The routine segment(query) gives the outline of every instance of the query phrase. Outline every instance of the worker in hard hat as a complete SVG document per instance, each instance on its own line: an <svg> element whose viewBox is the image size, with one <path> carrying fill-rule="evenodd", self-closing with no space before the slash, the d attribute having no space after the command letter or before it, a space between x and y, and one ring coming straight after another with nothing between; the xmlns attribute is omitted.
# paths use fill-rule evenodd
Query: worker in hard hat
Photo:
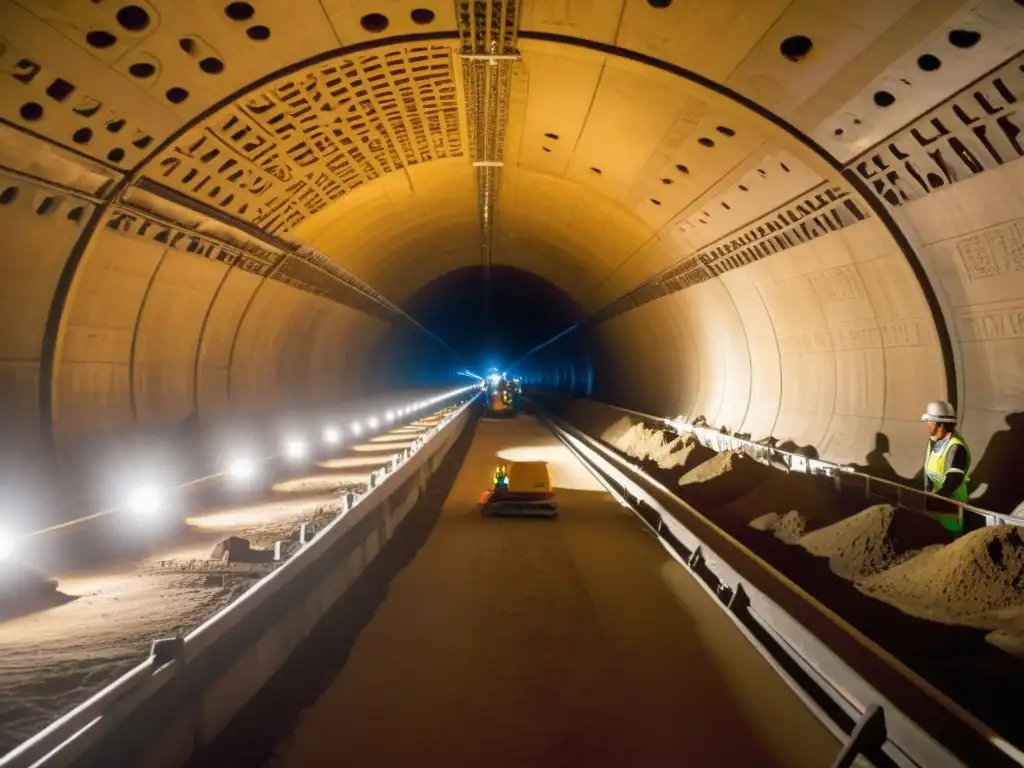
<svg viewBox="0 0 1024 768"><path fill-rule="evenodd" d="M930 402L920 420L927 422L930 440L926 454L924 471L926 491L966 503L968 499L968 489L967 485L971 463L970 449L956 430L958 420L955 410L950 403L943 401Z"/></svg>

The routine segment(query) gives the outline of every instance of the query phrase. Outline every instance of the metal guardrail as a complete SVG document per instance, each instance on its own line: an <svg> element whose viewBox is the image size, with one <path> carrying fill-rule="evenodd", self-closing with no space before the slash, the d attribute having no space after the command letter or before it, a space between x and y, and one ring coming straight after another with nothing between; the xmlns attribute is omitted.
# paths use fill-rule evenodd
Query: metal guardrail
<svg viewBox="0 0 1024 768"><path fill-rule="evenodd" d="M965 532L989 525L1024 525L1024 519L1003 514L913 488L904 484L856 471L850 467L781 450L774 446L739 438L712 427L697 426L679 419L666 419L619 406L610 406L620 411L634 415L646 422L663 424L680 436L693 435L702 446L715 451L742 451L761 463L779 469L784 466L789 472L832 477L837 489L861 492L870 500L885 502L910 511L941 516L958 517Z"/></svg>
<svg viewBox="0 0 1024 768"><path fill-rule="evenodd" d="M150 657L0 759L0 768L51 768L94 764L85 757L87 751L103 740L123 741L128 753L153 736L123 727L132 716L155 722L171 716L160 705L159 697L167 693L168 686L177 685L190 689L177 694L195 696L205 678L215 675L235 658L224 644L232 633L240 633L242 639L250 642L258 624L265 620L269 609L285 608L293 604L286 593L291 583L316 574L316 560L330 548L369 521L359 513L372 514L375 495L386 506L388 497L409 480L403 473L420 453L475 402L479 393L468 398L458 409L445 415L428 435L420 436L407 455L401 454L383 482L344 506L342 511L283 564L264 577L245 594L181 638L154 641ZM192 750L191 741L181 746L186 760ZM397 478L398 485L385 482Z"/></svg>
<svg viewBox="0 0 1024 768"><path fill-rule="evenodd" d="M547 414L540 413L558 437L589 467L603 484L630 507L723 610L788 685L841 743L833 768L865 763L882 768L951 768L965 766L1024 766L1024 754L864 635L652 478L647 476L600 441Z"/></svg>

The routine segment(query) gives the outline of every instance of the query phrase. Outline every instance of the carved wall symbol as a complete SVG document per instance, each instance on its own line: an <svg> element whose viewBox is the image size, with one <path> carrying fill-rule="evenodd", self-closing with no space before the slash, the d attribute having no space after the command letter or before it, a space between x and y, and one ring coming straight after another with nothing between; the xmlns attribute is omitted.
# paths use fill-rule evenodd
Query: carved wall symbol
<svg viewBox="0 0 1024 768"><path fill-rule="evenodd" d="M462 155L459 115L449 47L417 47L322 64L284 79L238 104L227 107L169 148L146 170L164 184L245 219L271 234L287 232L348 192L384 174L412 164Z"/></svg>
<svg viewBox="0 0 1024 768"><path fill-rule="evenodd" d="M1024 271L1024 218L1001 226L970 235L957 241L956 245L969 279L978 280L1017 273Z"/></svg>
<svg viewBox="0 0 1024 768"><path fill-rule="evenodd" d="M892 208L922 197L933 191L1024 156L1024 117L1019 108L1024 95L1024 55L1019 55L982 81L965 89L880 145L854 159L846 166L868 183L878 197Z"/></svg>

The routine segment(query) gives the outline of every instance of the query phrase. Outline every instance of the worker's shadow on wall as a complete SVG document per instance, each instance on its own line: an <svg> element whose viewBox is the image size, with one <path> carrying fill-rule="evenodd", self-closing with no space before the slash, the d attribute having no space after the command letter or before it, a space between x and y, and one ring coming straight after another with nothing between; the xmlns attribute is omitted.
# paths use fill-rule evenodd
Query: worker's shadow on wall
<svg viewBox="0 0 1024 768"><path fill-rule="evenodd" d="M780 443L775 446L778 450L816 460L820 458L819 452L816 446L810 445L800 446L792 440L787 440L784 442Z"/></svg>
<svg viewBox="0 0 1024 768"><path fill-rule="evenodd" d="M875 436L875 444L872 450L865 455L865 464L852 464L853 468L858 472L882 479L906 485L911 485L915 483L919 486L922 479L921 473L912 478L904 477L894 469L888 457L891 451L890 438L884 433L878 432Z"/></svg>
<svg viewBox="0 0 1024 768"><path fill-rule="evenodd" d="M1024 481L1022 477L1021 457L1024 453L1024 413L1016 412L1006 416L1007 429L994 433L990 439L980 460L974 457L976 463L971 472L971 503L982 508L1006 514L1011 513L1018 504L1024 501Z"/></svg>

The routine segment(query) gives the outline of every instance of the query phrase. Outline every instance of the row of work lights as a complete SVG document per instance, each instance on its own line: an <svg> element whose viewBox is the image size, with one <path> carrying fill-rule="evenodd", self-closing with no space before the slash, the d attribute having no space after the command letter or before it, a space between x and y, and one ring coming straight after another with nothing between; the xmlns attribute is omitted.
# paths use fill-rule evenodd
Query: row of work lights
<svg viewBox="0 0 1024 768"><path fill-rule="evenodd" d="M382 426L388 427L396 422L415 416L476 387L467 386L442 393L434 397L413 402L398 408L388 409L382 413L351 421L347 428L331 423L324 426L320 433L320 442L324 447L335 448L345 443L347 435L356 438L377 432ZM229 455L219 474L237 483L245 483L253 480L259 475L260 467L268 461L280 458L292 463L300 463L309 459L316 448L316 442L302 435L290 434L282 438L278 455L261 458L249 452L239 452ZM168 494L154 484L144 484L135 488L126 500L127 508L138 515L150 515L160 511Z"/></svg>

